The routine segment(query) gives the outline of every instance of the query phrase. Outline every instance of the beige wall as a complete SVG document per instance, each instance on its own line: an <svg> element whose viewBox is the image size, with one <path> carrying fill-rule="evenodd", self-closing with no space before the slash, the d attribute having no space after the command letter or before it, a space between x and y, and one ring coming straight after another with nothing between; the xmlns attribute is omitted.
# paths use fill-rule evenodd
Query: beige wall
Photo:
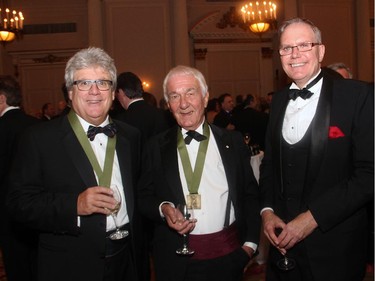
<svg viewBox="0 0 375 281"><path fill-rule="evenodd" d="M267 34L262 42L255 35L236 28L227 28L220 30L216 27L217 20L234 5L240 6L241 1L215 2L208 2L204 0L54 0L12 0L12 6L16 9L21 7L26 19L26 24L61 23L73 22L77 24L77 32L71 33L24 35L22 40L13 42L4 48L0 46L0 74L17 74L24 90L26 108L31 111L39 108L43 102L56 102L62 98L60 87L63 80L63 71L66 61L76 50L92 45L103 47L115 60L119 72L132 71L151 84L148 90L156 95L158 99L162 97L162 81L167 71L176 64L185 63L195 66L204 73L210 86L211 96L216 96L224 92L263 95L284 85L286 80L280 67L277 52L277 41L274 34ZM369 6L372 0L278 0L278 21L295 16L307 17L317 24L323 32L323 39L327 50L323 65L339 61L346 63L353 71L356 78L367 81L373 81L373 29L369 25L369 18L374 16ZM198 59L194 57L193 49L207 49L206 57ZM271 57L265 56L261 48L271 51ZM214 36L219 40L205 40ZM220 40L226 37L237 40Z"/></svg>

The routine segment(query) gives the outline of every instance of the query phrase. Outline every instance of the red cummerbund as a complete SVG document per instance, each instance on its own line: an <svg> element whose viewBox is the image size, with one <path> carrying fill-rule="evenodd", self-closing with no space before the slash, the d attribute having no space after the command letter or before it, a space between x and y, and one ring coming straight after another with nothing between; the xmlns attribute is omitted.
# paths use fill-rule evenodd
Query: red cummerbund
<svg viewBox="0 0 375 281"><path fill-rule="evenodd" d="M221 231L209 234L197 235L189 234L189 248L195 251L192 257L194 259L201 259L199 260L207 259L211 259L223 256L228 254L239 248L240 244L238 239L236 223L232 223L228 228L226 228Z"/></svg>

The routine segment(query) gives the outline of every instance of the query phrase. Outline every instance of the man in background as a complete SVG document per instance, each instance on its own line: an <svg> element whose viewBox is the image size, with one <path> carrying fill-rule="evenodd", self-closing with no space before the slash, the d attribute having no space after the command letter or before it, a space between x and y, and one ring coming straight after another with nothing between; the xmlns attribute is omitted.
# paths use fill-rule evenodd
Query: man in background
<svg viewBox="0 0 375 281"><path fill-rule="evenodd" d="M5 203L9 185L9 175L17 145L21 136L25 129L40 121L36 118L25 114L21 108L22 100L22 96L21 89L18 82L11 76L0 75L0 80L0 177L0 249L1 249L6 272L7 281L36 281L36 260L37 236L35 232L30 229L10 220L10 217L5 208Z"/></svg>
<svg viewBox="0 0 375 281"><path fill-rule="evenodd" d="M117 119L127 123L135 127L141 131L142 139L142 143L144 143L151 137L167 129L169 127L164 113L159 109L146 102L143 97L143 90L142 83L138 76L131 72L124 72L117 76L117 80L116 97L125 110L117 115Z"/></svg>

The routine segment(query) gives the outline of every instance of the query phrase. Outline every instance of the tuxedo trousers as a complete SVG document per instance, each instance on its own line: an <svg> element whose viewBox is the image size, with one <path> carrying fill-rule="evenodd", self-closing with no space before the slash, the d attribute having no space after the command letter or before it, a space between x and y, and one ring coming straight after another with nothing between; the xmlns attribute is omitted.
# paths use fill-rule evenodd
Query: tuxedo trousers
<svg viewBox="0 0 375 281"><path fill-rule="evenodd" d="M241 247L229 254L224 256L212 259L202 260L191 259L189 260L185 276L184 281L241 281L243 278L243 271L245 267L249 261L249 257L245 251Z"/></svg>

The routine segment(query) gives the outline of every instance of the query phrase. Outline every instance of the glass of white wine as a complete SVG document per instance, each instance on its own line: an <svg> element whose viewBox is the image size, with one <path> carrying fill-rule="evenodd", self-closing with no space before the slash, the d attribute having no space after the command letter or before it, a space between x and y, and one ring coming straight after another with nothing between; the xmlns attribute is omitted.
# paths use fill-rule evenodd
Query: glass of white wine
<svg viewBox="0 0 375 281"><path fill-rule="evenodd" d="M120 230L117 224L116 220L118 212L120 209L122 200L120 191L119 190L117 186L118 185L111 185L110 187L113 192L113 197L117 202L116 206L112 209L109 209L111 217L113 218L116 229L116 231L112 233L109 237L112 240L117 240L125 238L129 234L127 230Z"/></svg>
<svg viewBox="0 0 375 281"><path fill-rule="evenodd" d="M194 254L194 250L190 249L188 246L188 239L189 235L190 234L186 233L184 234L183 235L183 243L182 247L176 250L176 253L180 255L192 255ZM178 204L176 211L178 210L182 215L184 219L184 220L188 220L193 219L193 209L187 208L189 207L185 204Z"/></svg>

